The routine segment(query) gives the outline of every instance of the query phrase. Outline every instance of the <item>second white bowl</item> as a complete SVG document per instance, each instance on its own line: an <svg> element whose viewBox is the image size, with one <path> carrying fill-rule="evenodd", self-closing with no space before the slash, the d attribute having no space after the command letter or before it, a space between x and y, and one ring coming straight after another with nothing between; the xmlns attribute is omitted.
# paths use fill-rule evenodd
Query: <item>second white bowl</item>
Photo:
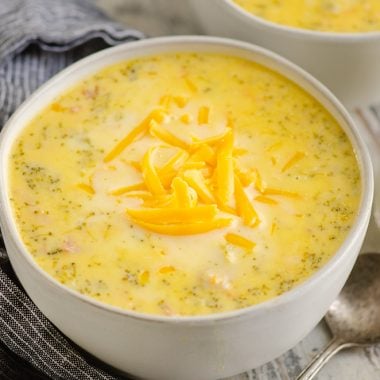
<svg viewBox="0 0 380 380"><path fill-rule="evenodd" d="M241 8L231 0L190 0L197 16L206 33L213 35L238 38L271 49L298 64L324 83L349 108L364 104L370 104L380 100L380 32L362 33L337 33L321 32L295 28L273 23L253 15Z"/></svg>

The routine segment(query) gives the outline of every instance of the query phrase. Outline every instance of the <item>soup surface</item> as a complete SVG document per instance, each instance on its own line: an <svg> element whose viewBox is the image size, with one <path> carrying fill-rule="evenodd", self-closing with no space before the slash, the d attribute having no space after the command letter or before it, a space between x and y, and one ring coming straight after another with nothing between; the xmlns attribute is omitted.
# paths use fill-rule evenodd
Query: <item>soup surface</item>
<svg viewBox="0 0 380 380"><path fill-rule="evenodd" d="M354 33L380 31L380 1L376 0L232 0L245 9L255 15L276 23L306 29L321 31L326 31L345 33Z"/></svg>
<svg viewBox="0 0 380 380"><path fill-rule="evenodd" d="M31 254L41 268L67 287L106 303L135 311L167 315L201 315L246 307L280 295L308 277L323 265L339 247L349 231L357 212L361 191L360 173L351 144L333 117L314 99L286 78L255 63L243 59L215 54L183 53L146 57L113 65L84 80L56 99L28 124L14 143L10 161L10 196L20 235Z"/></svg>

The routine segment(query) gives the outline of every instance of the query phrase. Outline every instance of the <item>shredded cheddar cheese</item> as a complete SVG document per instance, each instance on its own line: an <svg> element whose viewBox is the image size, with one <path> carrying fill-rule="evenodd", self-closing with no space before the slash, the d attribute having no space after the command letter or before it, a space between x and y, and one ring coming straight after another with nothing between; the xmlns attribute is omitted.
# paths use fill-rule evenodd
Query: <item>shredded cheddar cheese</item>
<svg viewBox="0 0 380 380"><path fill-rule="evenodd" d="M216 153L215 150L210 147L207 142L203 142L195 151L190 157L190 161L203 161L211 165L215 165L216 161L215 157Z"/></svg>
<svg viewBox="0 0 380 380"><path fill-rule="evenodd" d="M266 196L260 195L259 195L254 198L254 199L259 202L264 203L271 205L277 205L278 203L277 201L273 199Z"/></svg>
<svg viewBox="0 0 380 380"><path fill-rule="evenodd" d="M56 103L52 103L51 105L51 109L56 112L62 112L66 109L60 105L61 104L54 102Z"/></svg>
<svg viewBox="0 0 380 380"><path fill-rule="evenodd" d="M184 78L185 83L188 88L192 93L196 93L198 90L197 86L196 86L192 80L190 80L186 75Z"/></svg>
<svg viewBox="0 0 380 380"><path fill-rule="evenodd" d="M235 177L235 199L237 212L239 216L241 216L245 224L249 226L254 226L260 222L258 215L252 204L249 200L239 179L236 175Z"/></svg>
<svg viewBox="0 0 380 380"><path fill-rule="evenodd" d="M188 208L195 207L197 203L197 196L194 190L190 187L186 181L179 177L175 177L172 182L172 186L175 199L178 207L183 208Z"/></svg>
<svg viewBox="0 0 380 380"><path fill-rule="evenodd" d="M170 273L175 271L175 268L172 266L164 266L159 269L159 273L164 274Z"/></svg>
<svg viewBox="0 0 380 380"><path fill-rule="evenodd" d="M187 104L189 100L188 98L181 96L175 96L173 99L176 104L179 108L184 108Z"/></svg>
<svg viewBox="0 0 380 380"><path fill-rule="evenodd" d="M270 188L266 188L263 193L265 194L263 195L275 195L287 197L294 198L299 198L300 196L299 194L292 192L287 191L280 189Z"/></svg>
<svg viewBox="0 0 380 380"><path fill-rule="evenodd" d="M231 202L231 198L233 194L234 190L234 174L233 151L233 135L232 131L230 131L223 140L222 143L217 152L216 180L216 184L217 192L216 196L222 205L227 205Z"/></svg>
<svg viewBox="0 0 380 380"><path fill-rule="evenodd" d="M110 191L110 194L115 195L121 195L130 192L138 190L146 190L147 187L146 186L144 182L140 182L133 185L126 186Z"/></svg>
<svg viewBox="0 0 380 380"><path fill-rule="evenodd" d="M131 194L135 197L145 199L144 206L151 209L128 209L127 214L136 223L149 230L163 234L197 234L217 228L224 228L227 224L226 219L216 219L224 214L240 217L244 225L255 229L260 222L260 218L252 202L244 189L253 185L258 193L253 200L265 204L275 206L279 202L267 196L274 195L296 198L296 194L288 191L271 188L267 188L258 170L254 168L249 171L242 170L238 163L238 157L247 153L246 149L235 146L234 131L231 127L231 118L226 114L225 130L216 135L201 139L192 137L193 143L189 144L174 135L163 125L164 115L171 119L168 109L173 100L182 108L190 101L182 97L166 94L160 98L159 105L166 108L165 114L155 111L147 116L142 123L129 134L125 140L131 145L135 136L144 128L148 128L151 136L159 141L144 154L141 166L138 162L134 167L141 171L144 182L110 191L111 195L121 195L137 190L148 190L152 194ZM178 150L159 169L153 159L160 147L161 141ZM283 172L289 169L305 156L303 152L295 152L293 156L286 162L281 170ZM209 107L201 106L198 111L198 124L208 124ZM114 158L115 153L110 152L105 159ZM274 145L267 150L272 150L279 147ZM119 152L121 147L116 146L115 151ZM202 170L207 167L207 176ZM229 239L238 239L227 235ZM123 149L127 147L123 142ZM212 211L212 217L208 214Z"/></svg>
<svg viewBox="0 0 380 380"><path fill-rule="evenodd" d="M198 122L200 125L205 124L207 124L209 120L209 108L205 106L203 106L199 109L198 114Z"/></svg>
<svg viewBox="0 0 380 380"><path fill-rule="evenodd" d="M258 214L245 192L244 187L254 183L259 191L264 192L262 180L257 170L251 171L249 175L240 169L236 159L241 154L245 154L247 150L234 146L234 131L229 126L231 122L226 114L224 131L213 136L201 139L192 137L193 143L189 144L175 136L165 127L163 114L173 120L168 109L174 98L181 108L189 102L182 97L166 94L160 98L159 105L166 108L165 114L150 113L139 126L132 131L122 143L123 150L127 147L125 141L133 145L133 139L144 129L148 128L151 136L158 141L146 151L142 158L141 166L138 162L134 166L142 174L143 182L109 191L114 196L131 193L133 197L144 199L143 206L150 208L128 209L127 214L135 223L148 230L163 234L184 235L203 233L218 228L224 228L231 223L232 219L223 218L224 213L241 218L244 225L255 228L259 222ZM160 167L155 160L163 142L178 150ZM209 107L201 106L198 111L198 124L208 124ZM264 195L258 195L254 199L259 202L276 205L277 201ZM115 154L121 150L120 144L106 156L105 161L116 158ZM295 156L287 165L292 165L299 156ZM143 193L132 192L140 189Z"/></svg>
<svg viewBox="0 0 380 380"><path fill-rule="evenodd" d="M165 108L166 109L168 109L172 101L172 97L173 96L165 94L167 95L162 96L159 101L159 105Z"/></svg>
<svg viewBox="0 0 380 380"><path fill-rule="evenodd" d="M149 271L144 270L139 276L139 281L140 285L144 286L148 283L150 276Z"/></svg>
<svg viewBox="0 0 380 380"><path fill-rule="evenodd" d="M240 247L245 249L252 250L255 246L256 244L250 240L244 237L234 233L227 233L225 236L226 241L232 244Z"/></svg>
<svg viewBox="0 0 380 380"><path fill-rule="evenodd" d="M159 176L154 165L152 157L158 148L152 146L145 154L143 158L142 165L142 172L145 183L149 190L154 194L160 195L165 193L165 190L163 186Z"/></svg>
<svg viewBox="0 0 380 380"><path fill-rule="evenodd" d="M293 166L299 161L303 158L305 157L305 153L301 152L296 152L285 164L282 168L281 171L284 172L291 168Z"/></svg>
<svg viewBox="0 0 380 380"><path fill-rule="evenodd" d="M153 120L151 120L150 123L150 132L153 136L157 137L167 144L181 148L187 150L188 148L188 144L174 135L172 133L165 129L163 127Z"/></svg>
<svg viewBox="0 0 380 380"><path fill-rule="evenodd" d="M91 195L94 195L95 193L95 192L92 186L87 184L81 183L77 185L78 188L82 190Z"/></svg>
<svg viewBox="0 0 380 380"><path fill-rule="evenodd" d="M163 111L158 109L159 110L154 110L138 125L109 152L104 158L104 162L110 162L123 152L130 144L140 136L147 132L151 122L152 121L162 122L164 118L165 114Z"/></svg>
<svg viewBox="0 0 380 380"><path fill-rule="evenodd" d="M164 166L162 166L160 170L160 174L161 176L167 174L167 173L171 173L175 171L175 167L184 163L185 161L189 156L187 152L182 150L180 150L175 154L166 162Z"/></svg>
<svg viewBox="0 0 380 380"><path fill-rule="evenodd" d="M188 114L184 114L180 117L180 121L184 123L185 124L189 124L191 120L190 115Z"/></svg>
<svg viewBox="0 0 380 380"><path fill-rule="evenodd" d="M204 177L201 172L202 171L196 170L186 170L183 175L184 178L187 183L194 188L197 193L200 200L206 204L211 204L216 203L215 198L213 194L207 185Z"/></svg>
<svg viewBox="0 0 380 380"><path fill-rule="evenodd" d="M134 209L128 209L127 212L131 217L136 219L148 222L152 222L160 224L169 224L185 222L195 222L199 220L205 220L203 221L212 220L217 214L217 208L213 205L200 205L192 208L187 207L167 208Z"/></svg>
<svg viewBox="0 0 380 380"><path fill-rule="evenodd" d="M202 220L198 222L190 223L161 224L144 222L140 220L133 219L137 224L150 231L166 235L191 235L209 232L215 229L223 228L229 226L231 223L231 218L216 218L209 221Z"/></svg>
<svg viewBox="0 0 380 380"><path fill-rule="evenodd" d="M214 136L206 138L202 140L200 140L198 139L193 137L193 147L209 145L213 144L218 143L225 138L228 133L230 132L228 128L226 131L219 135Z"/></svg>

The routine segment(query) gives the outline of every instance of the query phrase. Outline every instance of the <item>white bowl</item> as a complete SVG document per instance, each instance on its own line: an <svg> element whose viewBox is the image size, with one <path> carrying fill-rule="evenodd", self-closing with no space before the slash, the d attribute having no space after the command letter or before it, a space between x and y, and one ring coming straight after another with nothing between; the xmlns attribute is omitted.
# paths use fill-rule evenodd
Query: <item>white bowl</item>
<svg viewBox="0 0 380 380"><path fill-rule="evenodd" d="M84 59L68 68L53 78L20 107L7 124L2 133L0 144L0 190L0 219L6 245L13 268L29 296L47 317L65 334L76 343L100 359L115 367L140 377L154 379L216 379L236 374L260 365L280 355L301 340L320 320L344 284L355 261L366 231L370 214L373 191L372 168L366 148L347 112L332 94L321 84L301 69L269 51L243 42L209 37L168 37L135 42L108 49ZM12 144L19 133L32 118L56 96L79 80L110 64L141 56L174 51L218 52L253 60L277 71L294 81L315 97L329 110L349 136L356 152L362 177L362 195L358 216L349 234L340 248L327 264L305 282L283 295L258 305L234 311L198 317L171 317L150 315L124 310L104 304L80 294L63 286L38 267L22 242L13 217L8 192L8 160Z"/></svg>
<svg viewBox="0 0 380 380"><path fill-rule="evenodd" d="M190 0L202 26L206 33L213 35L237 38L254 43L274 51L295 62L324 83L349 108L360 105L373 103L380 100L380 32L358 33L344 33L322 32L290 27L274 23L258 17L246 11L231 0Z"/></svg>

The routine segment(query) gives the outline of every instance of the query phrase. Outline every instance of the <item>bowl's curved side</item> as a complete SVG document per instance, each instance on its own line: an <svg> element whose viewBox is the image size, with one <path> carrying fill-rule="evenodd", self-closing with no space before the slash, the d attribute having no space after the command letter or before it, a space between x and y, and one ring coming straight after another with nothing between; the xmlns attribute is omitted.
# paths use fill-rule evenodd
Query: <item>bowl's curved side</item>
<svg viewBox="0 0 380 380"><path fill-rule="evenodd" d="M32 299L45 315L65 334L75 342L99 358L116 367L145 378L164 379L209 379L229 376L257 366L279 355L294 345L308 333L323 316L330 304L340 291L352 268L364 238L370 214L373 191L372 169L367 151L348 114L331 93L306 73L280 57L257 47L237 41L203 37L178 37L158 39L133 43L109 49L79 62L57 76L30 98L16 113L8 123L1 136L0 149L0 181L1 185L0 202L0 219L6 244L12 264L22 284ZM23 246L13 219L7 191L7 161L12 141L29 120L45 105L60 92L88 74L89 66L93 72L109 64L136 56L183 50L215 52L235 55L256 61L278 71L298 83L317 98L337 119L349 136L357 153L363 179L363 195L358 218L347 239L333 258L319 271L301 285L279 297L259 305L237 311L202 317L184 317L174 318L151 316L125 311L99 303L62 286L39 268Z"/></svg>
<svg viewBox="0 0 380 380"><path fill-rule="evenodd" d="M380 33L347 34L314 32L274 24L258 18L241 9L230 0L189 0L193 5L194 10L206 34L235 38L254 43L274 51L293 61L308 71L331 89L346 106L351 107L380 100L380 93L378 89L380 85L380 77L377 64L380 60Z"/></svg>
<svg viewBox="0 0 380 380"><path fill-rule="evenodd" d="M51 286L51 283L26 264L9 235L6 232L6 243L15 271L29 295L39 308L55 326L73 341L98 358L119 369L139 377L150 379L175 380L212 379L228 377L259 366L277 357L298 343L320 320L341 289L351 270L360 247L359 241L351 250L334 273L325 279L320 278L309 291L285 304L260 313L249 313L245 319L229 319L207 324L189 324L157 322L135 318L101 309L69 293Z"/></svg>

